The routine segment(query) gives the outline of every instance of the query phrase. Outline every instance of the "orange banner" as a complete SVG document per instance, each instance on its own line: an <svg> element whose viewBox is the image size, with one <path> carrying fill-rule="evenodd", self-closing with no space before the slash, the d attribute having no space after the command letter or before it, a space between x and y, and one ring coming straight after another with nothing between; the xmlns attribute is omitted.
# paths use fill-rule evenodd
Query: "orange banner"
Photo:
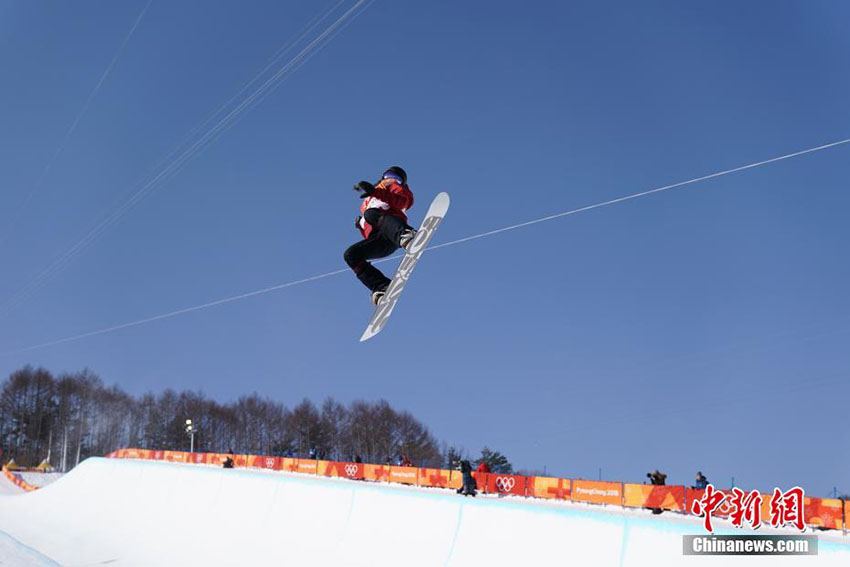
<svg viewBox="0 0 850 567"><path fill-rule="evenodd" d="M207 463L216 466L223 466L223 465L227 459L234 459L234 467L236 462L235 456L228 453L209 453L207 457Z"/></svg>
<svg viewBox="0 0 850 567"><path fill-rule="evenodd" d="M405 484L417 484L418 469L413 467L391 466L389 472L389 482L393 482Z"/></svg>
<svg viewBox="0 0 850 567"><path fill-rule="evenodd" d="M336 462L328 462L324 475L329 476L334 476L355 479L364 479L363 465L358 463Z"/></svg>
<svg viewBox="0 0 850 567"><path fill-rule="evenodd" d="M623 505L630 507L655 508L679 511L684 511L685 501L685 490L683 486L662 486L639 484L624 484L624 492Z"/></svg>
<svg viewBox="0 0 850 567"><path fill-rule="evenodd" d="M320 460L317 463L317 474L324 476L332 476L330 473L331 469L332 461Z"/></svg>
<svg viewBox="0 0 850 567"><path fill-rule="evenodd" d="M274 470L280 470L280 458L269 456L259 456L253 455L248 457L248 466L254 468L260 468Z"/></svg>
<svg viewBox="0 0 850 567"><path fill-rule="evenodd" d="M593 481L583 480L573 480L571 495L573 501L603 504L609 504L622 505L623 494L622 487L622 483L616 482Z"/></svg>
<svg viewBox="0 0 850 567"><path fill-rule="evenodd" d="M838 499L827 499L813 498L805 497L804 502L805 520L806 524L831 529L844 529L844 524L843 507L845 503Z"/></svg>
<svg viewBox="0 0 850 567"><path fill-rule="evenodd" d="M501 494L509 494L521 496L525 496L526 492L527 477L518 475L514 475L491 473L478 473L487 478L476 478L480 488L483 483L486 487L486 492Z"/></svg>
<svg viewBox="0 0 850 567"><path fill-rule="evenodd" d="M31 485L25 481L24 481L22 477L9 470L4 463L2 467L2 471L7 478L12 482L24 490L28 492L34 491L38 489L38 487Z"/></svg>
<svg viewBox="0 0 850 567"><path fill-rule="evenodd" d="M390 467L381 465L364 464L364 477L366 480L377 481L387 481L388 479Z"/></svg>
<svg viewBox="0 0 850 567"><path fill-rule="evenodd" d="M301 473L310 474L317 474L318 470L318 461L309 459L299 459L298 462L296 471Z"/></svg>
<svg viewBox="0 0 850 567"><path fill-rule="evenodd" d="M447 471L449 474L448 488L454 489L456 490L462 487L463 483L463 480L461 472L457 470L450 470L452 471Z"/></svg>
<svg viewBox="0 0 850 567"><path fill-rule="evenodd" d="M188 453L180 451L165 451L164 454L163 459L170 462L189 462L188 457Z"/></svg>
<svg viewBox="0 0 850 567"><path fill-rule="evenodd" d="M418 471L417 480L417 484L421 486L443 488L449 488L449 481L450 471L440 469L420 468Z"/></svg>
<svg viewBox="0 0 850 567"><path fill-rule="evenodd" d="M548 477L529 477L527 481L526 490L526 494L531 497L570 500L571 498L571 481L567 479Z"/></svg>
<svg viewBox="0 0 850 567"><path fill-rule="evenodd" d="M148 450L140 449L136 449L128 448L130 449L125 449L118 452L119 454L118 458L139 459L151 459L152 451Z"/></svg>

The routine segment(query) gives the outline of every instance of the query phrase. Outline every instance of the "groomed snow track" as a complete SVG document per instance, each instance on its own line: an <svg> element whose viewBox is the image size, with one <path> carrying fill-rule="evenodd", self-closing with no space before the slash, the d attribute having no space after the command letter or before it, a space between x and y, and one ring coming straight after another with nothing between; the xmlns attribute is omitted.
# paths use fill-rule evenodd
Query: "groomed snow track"
<svg viewBox="0 0 850 567"><path fill-rule="evenodd" d="M608 566L727 565L731 562L770 565L850 565L850 543L839 535L820 538L818 557L682 557L682 534L702 534L699 519L670 514L653 517L647 511L550 503L523 499L463 498L450 491L270 472L144 461L92 458L58 481L38 491L23 495L0 496L0 529L23 548L29 548L66 566L245 565L451 565L603 565ZM743 533L721 528L717 533Z"/></svg>

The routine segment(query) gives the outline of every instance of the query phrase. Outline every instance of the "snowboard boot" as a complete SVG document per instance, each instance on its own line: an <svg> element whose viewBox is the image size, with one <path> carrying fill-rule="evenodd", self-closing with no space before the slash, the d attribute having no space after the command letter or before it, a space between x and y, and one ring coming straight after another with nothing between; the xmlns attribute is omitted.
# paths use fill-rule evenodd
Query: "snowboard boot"
<svg viewBox="0 0 850 567"><path fill-rule="evenodd" d="M374 306L378 305L381 299L385 294L388 286L379 289L371 293L371 300Z"/></svg>
<svg viewBox="0 0 850 567"><path fill-rule="evenodd" d="M403 230L399 238L399 246L405 250L408 246L414 239L416 235L417 231L411 228L406 228L408 229Z"/></svg>

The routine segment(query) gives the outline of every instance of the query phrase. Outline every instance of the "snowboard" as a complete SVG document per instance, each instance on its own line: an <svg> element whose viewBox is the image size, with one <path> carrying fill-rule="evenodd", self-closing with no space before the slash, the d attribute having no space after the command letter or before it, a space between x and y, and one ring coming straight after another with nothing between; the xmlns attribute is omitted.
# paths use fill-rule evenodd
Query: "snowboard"
<svg viewBox="0 0 850 567"><path fill-rule="evenodd" d="M388 321L411 274L440 223L441 223L450 205L450 199L447 193L441 192L434 198L414 239L408 246L404 256L389 285L385 294L378 303L374 314L360 339L363 342L380 333Z"/></svg>

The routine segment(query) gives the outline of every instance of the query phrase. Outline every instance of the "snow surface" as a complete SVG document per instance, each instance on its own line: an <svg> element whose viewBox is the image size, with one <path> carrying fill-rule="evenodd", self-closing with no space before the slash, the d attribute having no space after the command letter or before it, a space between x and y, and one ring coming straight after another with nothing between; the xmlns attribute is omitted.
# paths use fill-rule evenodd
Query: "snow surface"
<svg viewBox="0 0 850 567"><path fill-rule="evenodd" d="M0 530L63 565L237 565L264 564L357 565L594 565L631 566L760 564L765 565L850 565L850 539L840 535L820 536L820 555L808 557L682 557L682 534L703 534L699 519L673 514L653 516L646 511L516 498L464 498L451 491L266 471L222 468L160 462L94 458L87 461L51 485L26 495L0 496ZM717 533L743 533L721 527Z"/></svg>
<svg viewBox="0 0 850 567"><path fill-rule="evenodd" d="M33 550L22 544L4 532L0 532L0 565L6 566L7 565L17 567L54 567L59 565L54 561Z"/></svg>

